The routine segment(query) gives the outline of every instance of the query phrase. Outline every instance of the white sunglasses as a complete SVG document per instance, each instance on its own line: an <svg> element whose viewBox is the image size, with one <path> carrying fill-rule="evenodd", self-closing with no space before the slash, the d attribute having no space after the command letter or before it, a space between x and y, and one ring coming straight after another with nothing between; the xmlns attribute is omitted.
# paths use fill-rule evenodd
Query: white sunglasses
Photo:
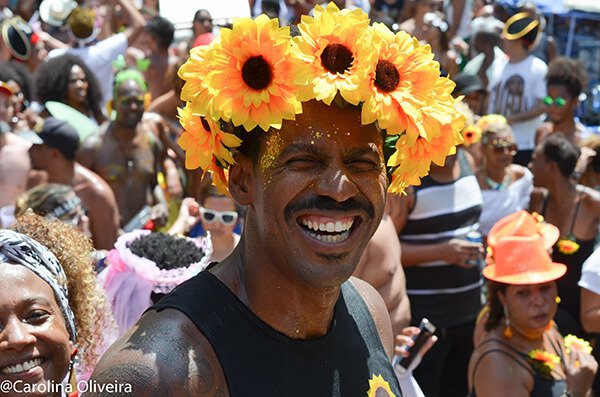
<svg viewBox="0 0 600 397"><path fill-rule="evenodd" d="M230 226L236 223L238 217L238 213L234 211L219 211L208 209L201 207L200 209L200 213L202 221L209 223L214 223L218 221L226 226Z"/></svg>

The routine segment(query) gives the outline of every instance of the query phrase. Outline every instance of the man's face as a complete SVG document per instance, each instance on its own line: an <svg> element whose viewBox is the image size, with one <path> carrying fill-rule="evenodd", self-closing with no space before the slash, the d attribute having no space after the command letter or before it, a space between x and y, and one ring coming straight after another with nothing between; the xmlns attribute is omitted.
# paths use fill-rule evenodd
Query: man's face
<svg viewBox="0 0 600 397"><path fill-rule="evenodd" d="M571 120L574 118L575 111L578 104L578 98L572 98L568 91L566 86L560 85L549 85L547 88L547 98L551 99L552 103L548 108L547 115L553 123L559 123Z"/></svg>
<svg viewBox="0 0 600 397"><path fill-rule="evenodd" d="M465 95L464 100L472 111L477 115L483 116L484 109L484 105L486 102L487 97L485 92L479 91L475 91Z"/></svg>
<svg viewBox="0 0 600 397"><path fill-rule="evenodd" d="M121 83L121 84L117 90L117 94L114 99L115 109L117 113L116 122L122 125L131 128L135 128L142 118L145 109L144 102L145 101L144 96L146 91L140 87L138 83L132 80L128 80Z"/></svg>
<svg viewBox="0 0 600 397"><path fill-rule="evenodd" d="M205 33L211 32L213 28L212 19L209 13L202 11L198 16L198 18L193 21L193 28L195 36Z"/></svg>
<svg viewBox="0 0 600 397"><path fill-rule="evenodd" d="M33 169L38 170L47 170L51 160L53 158L52 154L53 148L52 148L45 144L33 144L29 150L29 156L31 161L31 165Z"/></svg>
<svg viewBox="0 0 600 397"><path fill-rule="evenodd" d="M534 186L539 187L547 187L546 179L553 177L549 173L549 163L546 159L543 153L542 148L540 143L533 152L531 161L528 166L532 172L534 179L533 177Z"/></svg>
<svg viewBox="0 0 600 397"><path fill-rule="evenodd" d="M303 114L298 115L295 121L285 122L281 130L273 130L262 143L258 162L255 166L254 202L250 205L248 233L258 239L274 263L281 264L279 268L286 277L316 287L337 286L352 274L365 247L377 228L383 214L387 184L383 155L381 134L374 125L362 126L360 119L360 109L349 106L343 109L333 103L330 107L316 100L303 104Z"/></svg>

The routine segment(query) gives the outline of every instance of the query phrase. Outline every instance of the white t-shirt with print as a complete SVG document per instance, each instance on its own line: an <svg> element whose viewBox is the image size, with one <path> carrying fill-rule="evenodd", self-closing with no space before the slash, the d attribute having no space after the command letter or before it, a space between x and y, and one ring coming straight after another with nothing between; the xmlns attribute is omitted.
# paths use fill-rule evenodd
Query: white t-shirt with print
<svg viewBox="0 0 600 397"><path fill-rule="evenodd" d="M506 59L504 67L499 67L489 83L488 88L490 95L488 113L502 114L506 117L528 111L534 108L537 100L543 99L546 95L546 83L545 79L548 68L546 64L538 58L531 55L519 62L511 63ZM534 150L535 131L543 121L543 115L528 120L511 124L516 141L520 150Z"/></svg>

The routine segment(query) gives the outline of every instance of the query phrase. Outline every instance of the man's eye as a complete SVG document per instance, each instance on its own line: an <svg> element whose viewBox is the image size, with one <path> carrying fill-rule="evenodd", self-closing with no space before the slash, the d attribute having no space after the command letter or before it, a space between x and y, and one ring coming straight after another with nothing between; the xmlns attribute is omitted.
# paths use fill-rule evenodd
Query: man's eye
<svg viewBox="0 0 600 397"><path fill-rule="evenodd" d="M364 159L354 159L356 160L352 160L347 163L348 166L358 170L361 171L380 170L382 165L378 162L372 161L374 160Z"/></svg>

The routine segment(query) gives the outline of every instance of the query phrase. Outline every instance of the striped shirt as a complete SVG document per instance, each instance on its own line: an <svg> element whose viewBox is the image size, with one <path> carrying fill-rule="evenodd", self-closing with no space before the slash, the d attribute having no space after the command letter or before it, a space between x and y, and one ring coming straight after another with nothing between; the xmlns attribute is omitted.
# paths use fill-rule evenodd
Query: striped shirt
<svg viewBox="0 0 600 397"><path fill-rule="evenodd" d="M399 237L402 242L416 245L440 243L455 238L464 239L468 232L479 229L479 218L482 206L482 195L477 181L463 151L459 150L457 155L461 170L459 178L449 183L439 183L428 176L422 180L422 185L415 187L415 204ZM482 281L479 267L466 269L441 260L437 260L406 268L407 291L411 301L412 317L417 322L425 316L438 326L448 326L462 324L475 318L481 306L480 297L480 289Z"/></svg>

